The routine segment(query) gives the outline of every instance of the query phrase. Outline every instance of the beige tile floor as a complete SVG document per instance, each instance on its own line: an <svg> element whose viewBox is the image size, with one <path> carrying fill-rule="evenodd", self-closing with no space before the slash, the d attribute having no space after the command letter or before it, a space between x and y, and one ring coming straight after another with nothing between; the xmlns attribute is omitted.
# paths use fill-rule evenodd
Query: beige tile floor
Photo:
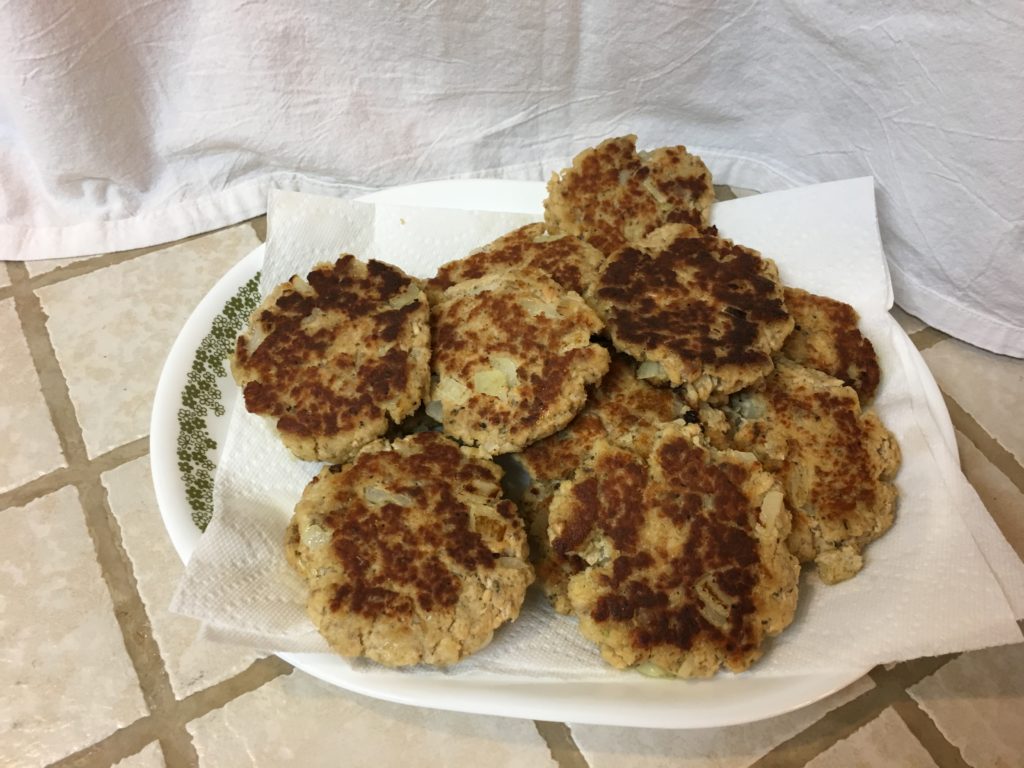
<svg viewBox="0 0 1024 768"><path fill-rule="evenodd" d="M1024 645L910 662L874 670L847 689L803 710L752 725L690 732L611 728L455 714L389 704L331 688L272 657L204 641L194 622L168 613L167 604L181 568L160 523L149 476L147 433L150 404L162 360L187 314L218 277L263 239L266 223L257 220L168 246L73 261L0 264L0 431L5 437L0 472L0 510L7 534L0 539L0 681L5 703L0 713L0 766L129 766L339 765L638 766L969 766L1024 765ZM919 346L948 400L966 473L1019 555L1024 547L1024 362L996 356L945 336L896 309L897 318Z"/></svg>

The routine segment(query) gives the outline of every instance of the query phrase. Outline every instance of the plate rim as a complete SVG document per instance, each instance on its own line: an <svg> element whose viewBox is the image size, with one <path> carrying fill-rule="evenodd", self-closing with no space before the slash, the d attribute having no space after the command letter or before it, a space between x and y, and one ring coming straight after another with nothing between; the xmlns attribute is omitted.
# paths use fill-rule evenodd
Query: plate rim
<svg viewBox="0 0 1024 768"><path fill-rule="evenodd" d="M187 563L202 534L192 518L193 510L185 495L185 484L176 470L180 470L177 448L180 431L178 419L182 391L199 345L210 332L213 321L220 315L226 302L239 293L244 283L258 272L266 245L260 244L241 259L217 281L194 308L178 333L164 362L155 392L150 420L149 445L151 472L159 512L173 546L183 564ZM158 407L166 402L170 407Z"/></svg>
<svg viewBox="0 0 1024 768"><path fill-rule="evenodd" d="M279 657L314 677L341 688L387 701L467 713L601 725L674 729L691 729L737 725L782 715L820 701L864 676L871 667L795 676L756 677L724 673L708 680L656 680L634 677L619 680L571 681L531 678L513 682L494 680L481 676L416 676L407 672L355 670L333 654L277 652ZM175 339L162 368L154 398L150 427L151 470L160 516L179 557L186 565L201 536L184 493L177 453L179 429L177 415L184 383L201 341L211 332L211 325L226 305L260 269L266 246L261 244L243 257L215 283L194 308ZM445 208L435 203L449 190L474 186L472 200L486 191L515 189L521 212L538 213L540 207L526 205L530 190L541 199L545 183L484 179L431 181L363 195L359 200ZM669 702L661 699L668 686L686 686L691 694ZM953 428L947 410L939 425L951 437ZM903 339L916 351L901 327L893 320ZM627 707L621 706L631 696L640 696ZM723 698L721 690L736 688ZM716 686L710 696L706 693L710 686ZM933 378L927 383L938 390Z"/></svg>

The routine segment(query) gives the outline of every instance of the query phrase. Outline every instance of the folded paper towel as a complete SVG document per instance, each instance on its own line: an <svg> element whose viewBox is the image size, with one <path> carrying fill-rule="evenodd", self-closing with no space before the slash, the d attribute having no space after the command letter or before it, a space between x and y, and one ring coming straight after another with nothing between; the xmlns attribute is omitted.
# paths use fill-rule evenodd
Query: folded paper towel
<svg viewBox="0 0 1024 768"><path fill-rule="evenodd" d="M856 179L726 202L715 206L713 219L723 235L760 250L778 263L783 282L847 301L860 311L862 329L876 346L884 376L874 405L901 445L905 461L897 479L901 498L895 527L867 550L865 569L853 580L826 588L813 573L803 575L797 619L749 674L780 675L869 668L878 663L1020 641L1016 618L1024 616L1024 568L959 470L949 419L930 374L909 340L888 313L893 298L878 233L871 179ZM247 413L237 397L215 480L213 520L194 553L173 603L174 610L204 621L208 635L277 651L327 651L305 614L303 585L284 561L282 541L294 504L319 465L295 461L263 420ZM271 196L268 240L262 279L262 293L318 261L334 259L341 251L389 261L418 276L431 276L438 266L515 227L538 219L541 185L534 213L498 213L347 201L281 192ZM596 679L615 674L576 630L575 620L555 614L538 594L531 594L519 620L501 630L490 647L446 672L416 670L413 674L483 675L516 678ZM358 660L353 668L375 666Z"/></svg>

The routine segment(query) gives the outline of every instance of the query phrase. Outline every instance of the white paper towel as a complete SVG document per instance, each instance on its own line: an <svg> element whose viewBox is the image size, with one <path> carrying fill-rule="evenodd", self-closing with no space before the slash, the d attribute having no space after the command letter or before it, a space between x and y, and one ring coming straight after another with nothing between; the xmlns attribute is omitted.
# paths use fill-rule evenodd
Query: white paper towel
<svg viewBox="0 0 1024 768"><path fill-rule="evenodd" d="M1024 616L1024 566L1003 538L960 471L940 395L912 344L888 313L893 298L877 229L871 179L855 179L726 202L714 207L714 221L722 233L777 260L784 282L848 301L861 312L862 328L876 347L884 375L874 406L898 439L905 459L897 480L901 498L896 524L886 536L868 547L865 569L853 580L826 588L812 572L804 575L795 623L773 643L752 674L775 675L867 668L885 662L1020 641L1015 618ZM282 541L294 504L319 465L295 461L263 420L246 413L239 397L235 404L215 481L213 519L189 563L172 608L203 621L210 636L279 651L327 651L305 614L303 586L284 561ZM429 276L440 265L536 217L522 214L503 214L349 202L290 193L275 193L271 199L263 291L316 262L346 251L395 263L414 275ZM448 671L418 670L413 674L477 674L534 678L591 679L617 674L602 664L594 647L577 633L574 620L553 613L542 597L532 592L519 620L499 631L492 645ZM360 660L354 668L374 666Z"/></svg>

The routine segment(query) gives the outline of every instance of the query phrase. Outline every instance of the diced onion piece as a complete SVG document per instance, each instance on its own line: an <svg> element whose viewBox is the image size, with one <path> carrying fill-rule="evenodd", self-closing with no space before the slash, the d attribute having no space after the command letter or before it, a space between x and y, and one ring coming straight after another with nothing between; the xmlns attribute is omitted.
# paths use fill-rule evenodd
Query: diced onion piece
<svg viewBox="0 0 1024 768"><path fill-rule="evenodd" d="M764 402L758 396L744 395L740 395L736 397L736 406L741 416L745 419L756 419L763 418L765 414Z"/></svg>
<svg viewBox="0 0 1024 768"><path fill-rule="evenodd" d="M761 506L762 516L766 519L772 519L781 513L783 506L783 493L778 490L771 490L765 494Z"/></svg>
<svg viewBox="0 0 1024 768"><path fill-rule="evenodd" d="M666 371L659 362L647 360L641 363L638 367L636 377L641 380L654 378L663 379L667 379Z"/></svg>
<svg viewBox="0 0 1024 768"><path fill-rule="evenodd" d="M410 304L417 300L420 294L420 289L418 285L414 283L410 283L410 285L400 294L391 298L388 302L391 307L396 308L400 308Z"/></svg>
<svg viewBox="0 0 1024 768"><path fill-rule="evenodd" d="M553 305L533 298L525 298L519 301L522 307L532 316L536 317L542 315L549 318L556 319L558 316L557 308Z"/></svg>
<svg viewBox="0 0 1024 768"><path fill-rule="evenodd" d="M508 357L496 356L491 356L489 360L492 367L500 371L504 374L506 386L510 388L517 386L519 382L517 373L518 367L514 361Z"/></svg>
<svg viewBox="0 0 1024 768"><path fill-rule="evenodd" d="M726 626L730 614L731 600L721 592L714 580L713 576L708 575L703 578L695 585L694 590L701 603L698 609L703 617L714 626L721 628Z"/></svg>
<svg viewBox="0 0 1024 768"><path fill-rule="evenodd" d="M610 541L602 536L590 538L585 547L581 553L581 557L590 565L595 566L602 566L608 564L612 559L614 552L614 548Z"/></svg>
<svg viewBox="0 0 1024 768"><path fill-rule="evenodd" d="M430 400L425 407L425 412L428 417L438 422L443 422L443 404L438 400Z"/></svg>
<svg viewBox="0 0 1024 768"><path fill-rule="evenodd" d="M305 527L300 534L300 540L302 545L309 549L317 549L329 543L331 539L331 535L329 531L317 524L313 523Z"/></svg>
<svg viewBox="0 0 1024 768"><path fill-rule="evenodd" d="M523 570L530 567L522 560L516 557L502 556L495 561L497 568Z"/></svg>
<svg viewBox="0 0 1024 768"><path fill-rule="evenodd" d="M635 667L636 671L642 675L654 678L663 678L671 676L666 670L651 661L645 661Z"/></svg>
<svg viewBox="0 0 1024 768"><path fill-rule="evenodd" d="M656 202L660 203L664 203L668 202L668 198L662 190L658 188L656 184L648 177L643 182L643 186Z"/></svg>
<svg viewBox="0 0 1024 768"><path fill-rule="evenodd" d="M474 374L474 378L473 385L476 392L504 399L507 395L507 386L505 374L500 370L494 368L490 368Z"/></svg>
<svg viewBox="0 0 1024 768"><path fill-rule="evenodd" d="M435 390L436 399L445 402L460 404L465 402L468 398L470 393L467 387L457 380L451 377L443 377L439 382Z"/></svg>
<svg viewBox="0 0 1024 768"><path fill-rule="evenodd" d="M304 330L308 328L316 326L321 323L325 315L324 311L319 307L314 307L302 320L301 325Z"/></svg>
<svg viewBox="0 0 1024 768"><path fill-rule="evenodd" d="M470 510L470 525L472 530L483 538L487 544L501 544L508 535L508 525L502 517L493 513L490 508L482 505Z"/></svg>
<svg viewBox="0 0 1024 768"><path fill-rule="evenodd" d="M413 501L410 497L403 494L395 493L376 486L369 486L364 489L364 497L368 503L378 505L389 504L394 504L405 507L412 506Z"/></svg>

